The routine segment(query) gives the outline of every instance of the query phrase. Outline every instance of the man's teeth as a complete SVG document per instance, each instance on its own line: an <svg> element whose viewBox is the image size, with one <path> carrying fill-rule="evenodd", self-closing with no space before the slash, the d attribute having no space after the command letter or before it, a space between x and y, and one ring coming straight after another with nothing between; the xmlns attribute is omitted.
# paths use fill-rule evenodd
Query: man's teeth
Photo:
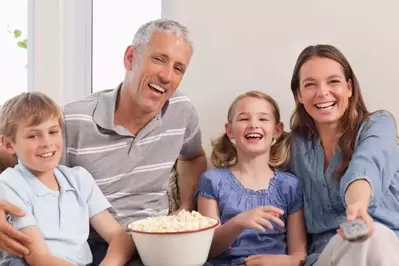
<svg viewBox="0 0 399 266"><path fill-rule="evenodd" d="M53 156L55 153L56 152L50 152L46 153L39 155L39 157L46 158Z"/></svg>
<svg viewBox="0 0 399 266"><path fill-rule="evenodd" d="M158 85L153 83L150 83L149 86L158 91L162 93L163 93L167 90Z"/></svg>
<svg viewBox="0 0 399 266"><path fill-rule="evenodd" d="M264 137L260 134L252 133L248 134L244 137L249 138L260 138Z"/></svg>
<svg viewBox="0 0 399 266"><path fill-rule="evenodd" d="M316 107L319 108L324 108L322 109L332 107L335 103L336 102L328 102L326 103L316 104Z"/></svg>

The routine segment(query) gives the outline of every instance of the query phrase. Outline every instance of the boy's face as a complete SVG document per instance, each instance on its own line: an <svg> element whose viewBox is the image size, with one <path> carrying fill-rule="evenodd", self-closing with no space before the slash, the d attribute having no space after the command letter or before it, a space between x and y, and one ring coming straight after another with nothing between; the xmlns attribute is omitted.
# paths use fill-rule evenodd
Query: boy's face
<svg viewBox="0 0 399 266"><path fill-rule="evenodd" d="M30 170L36 175L43 174L54 170L59 163L62 155L63 142L61 129L58 118L52 118L44 122L34 126L30 126L26 123L30 121L25 121L18 126L14 142L5 140L5 145L8 150L17 154L19 160Z"/></svg>

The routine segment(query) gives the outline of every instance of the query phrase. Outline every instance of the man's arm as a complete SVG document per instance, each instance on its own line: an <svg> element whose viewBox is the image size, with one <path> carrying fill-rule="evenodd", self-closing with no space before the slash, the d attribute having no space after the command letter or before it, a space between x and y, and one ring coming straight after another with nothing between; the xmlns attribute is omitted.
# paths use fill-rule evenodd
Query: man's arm
<svg viewBox="0 0 399 266"><path fill-rule="evenodd" d="M196 156L191 158L180 155L177 162L178 184L180 195L180 200L181 202L180 209L191 210L195 209L193 196L197 189L199 178L202 173L206 171L207 167L207 162L205 153L202 147L200 153Z"/></svg>

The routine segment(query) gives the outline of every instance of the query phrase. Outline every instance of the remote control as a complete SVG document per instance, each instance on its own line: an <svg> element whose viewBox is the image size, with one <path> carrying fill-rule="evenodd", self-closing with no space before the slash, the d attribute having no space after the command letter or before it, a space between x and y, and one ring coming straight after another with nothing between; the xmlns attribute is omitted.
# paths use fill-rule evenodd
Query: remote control
<svg viewBox="0 0 399 266"><path fill-rule="evenodd" d="M368 234L368 226L363 220L357 219L356 220L342 223L341 226L342 229L346 239L349 241L356 241L366 237Z"/></svg>

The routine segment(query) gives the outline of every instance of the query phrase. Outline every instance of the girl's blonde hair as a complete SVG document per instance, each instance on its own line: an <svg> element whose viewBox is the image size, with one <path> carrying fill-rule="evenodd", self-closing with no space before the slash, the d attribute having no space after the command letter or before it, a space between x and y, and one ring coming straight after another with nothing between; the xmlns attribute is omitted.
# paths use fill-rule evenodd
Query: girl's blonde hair
<svg viewBox="0 0 399 266"><path fill-rule="evenodd" d="M234 166L237 162L237 151L235 145L230 140L226 133L212 142L213 152L212 150L211 158L212 164L216 167L229 167ZM284 170L288 167L290 156L290 136L288 132L283 131L280 137L275 140L275 143L271 146L270 151L269 165L273 168ZM235 110L237 104L240 100L249 97L264 100L268 102L272 105L276 124L280 123L280 110L275 100L265 93L258 91L250 91L238 96L229 107L227 117L228 123L232 123Z"/></svg>

